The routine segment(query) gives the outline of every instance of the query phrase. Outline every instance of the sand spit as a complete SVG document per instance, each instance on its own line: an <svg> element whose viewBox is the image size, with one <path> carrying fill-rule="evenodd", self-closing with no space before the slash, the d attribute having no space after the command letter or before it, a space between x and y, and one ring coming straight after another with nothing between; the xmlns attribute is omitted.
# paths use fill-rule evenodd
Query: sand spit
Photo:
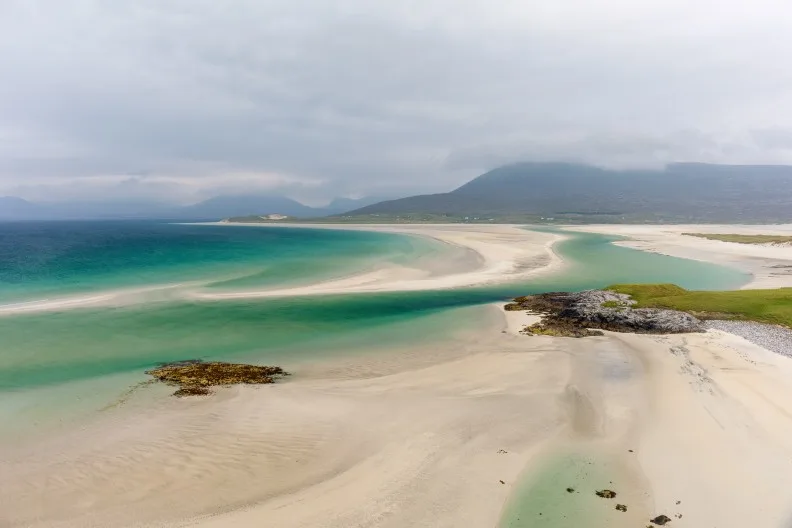
<svg viewBox="0 0 792 528"><path fill-rule="evenodd" d="M535 232L513 225L379 225L375 226L277 225L281 228L305 228L364 230L405 234L432 238L447 245L449 251L440 258L426 261L421 260L401 265L386 265L347 277L296 287L281 289L260 289L247 291L211 292L202 290L200 282L158 285L18 303L0 305L0 316L8 315L87 308L124 306L159 301L236 299L398 291L413 291L471 286L516 280L541 273L553 273L563 266L563 261L552 251L552 245L563 239L564 235Z"/></svg>
<svg viewBox="0 0 792 528"><path fill-rule="evenodd" d="M201 283L193 282L191 283L165 284L133 288L120 289L104 291L99 294L83 294L67 297L60 297L0 305L0 316L29 313L63 311L72 309L98 307L113 307L158 301L177 300L183 297L183 292L188 289L199 287Z"/></svg>
<svg viewBox="0 0 792 528"><path fill-rule="evenodd" d="M228 299L360 293L366 292L409 291L463 287L517 280L541 273L556 272L564 264L552 250L552 245L563 239L563 235L531 231L523 227L512 225L342 225L285 225L279 224L274 227L296 228L346 229L417 235L434 239L457 249L467 250L467 257L450 266L445 261L440 267L404 266L389 266L345 278L294 288L215 293L195 292L194 297L200 299ZM254 227L273 227L273 224L233 224Z"/></svg>
<svg viewBox="0 0 792 528"><path fill-rule="evenodd" d="M792 286L792 246L744 244L711 240L686 235L682 233L695 233L792 235L792 224L785 225L605 225L571 226L566 229L570 231L591 232L624 236L627 240L616 242L617 245L678 257L709 262L737 268L747 272L753 276L753 280L743 288L755 289L788 287Z"/></svg>
<svg viewBox="0 0 792 528"><path fill-rule="evenodd" d="M504 320L478 339L448 342L444 349L423 351L422 364L398 363L399 353L385 358L361 357L345 377L295 374L277 385L223 387L207 398L162 398L144 409L124 406L81 429L63 435L3 448L4 469L0 477L0 525L47 527L84 526L202 526L216 528L246 526L311 527L498 526L523 491L545 502L527 504L521 515L581 511L592 527L631 528L666 514L676 527L784 526L791 512L787 492L792 482L792 361L724 332L654 336L610 333L584 340L513 335ZM603 489L614 490L626 512L594 494ZM371 377L377 361L388 361L388 373ZM542 493L530 493L535 480ZM501 305L479 309L503 311Z"/></svg>

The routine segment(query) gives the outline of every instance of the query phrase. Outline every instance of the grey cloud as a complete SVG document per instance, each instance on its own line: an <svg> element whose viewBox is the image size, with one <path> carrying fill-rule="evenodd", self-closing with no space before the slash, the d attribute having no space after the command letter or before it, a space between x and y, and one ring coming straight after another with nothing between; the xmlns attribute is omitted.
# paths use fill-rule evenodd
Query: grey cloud
<svg viewBox="0 0 792 528"><path fill-rule="evenodd" d="M766 149L771 149L792 150L792 129L778 127L774 128L756 130L752 132L752 136L757 145Z"/></svg>
<svg viewBox="0 0 792 528"><path fill-rule="evenodd" d="M484 144L453 151L446 160L447 167L458 169L469 167L496 166L524 160L586 162L613 168L656 168L672 162L691 161L737 163L762 162L757 155L758 148L747 138L719 138L694 130L682 130L667 134L653 134L614 132L604 131L595 135L574 135L534 137L522 137L495 144Z"/></svg>
<svg viewBox="0 0 792 528"><path fill-rule="evenodd" d="M568 159L611 165L652 165L672 161L792 161L790 144L751 131L771 129L792 116L792 78L782 65L792 48L788 30L792 7L772 0L758 1L750 9L722 3L717 9L682 1L568 0L546 3L431 0L385 4L361 0L186 1L8 0L0 5L0 78L13 80L0 84L0 191L34 189L41 197L60 182L78 181L100 194L118 192L116 175L138 173L176 183L165 189L143 178L141 185L180 199L257 183L230 175L281 174L280 190L313 197L326 193L352 194L445 189L499 163L524 159Z"/></svg>

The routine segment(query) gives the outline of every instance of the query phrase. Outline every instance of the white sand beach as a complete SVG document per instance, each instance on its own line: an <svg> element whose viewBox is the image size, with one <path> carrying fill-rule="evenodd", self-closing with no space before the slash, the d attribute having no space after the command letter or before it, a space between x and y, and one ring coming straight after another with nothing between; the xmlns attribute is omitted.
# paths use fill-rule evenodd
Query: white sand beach
<svg viewBox="0 0 792 528"><path fill-rule="evenodd" d="M73 432L6 450L0 484L0 524L6 526L202 526L219 528L269 525L281 527L418 526L498 526L509 497L550 457L584 453L591 464L605 461L601 479L570 478L557 492L556 500L572 509L602 487L615 490L618 500L597 499L587 506L592 526L631 527L666 513L678 527L783 527L791 511L787 490L792 484L792 361L718 331L695 335L647 336L617 334L581 339L518 336L510 333L497 305L480 309L496 322L486 334L449 340L445 349L428 351L419 364L369 356L323 377L320 370L273 386L227 388L206 399L161 398L143 408L133 406ZM582 498L566 497L565 487L573 487ZM629 506L626 513L615 511L615 502Z"/></svg>
<svg viewBox="0 0 792 528"><path fill-rule="evenodd" d="M262 526L294 528L506 526L503 515L549 460L558 460L560 469L579 459L599 471L555 472L562 480L538 480L536 496L544 497L543 526L569 526L548 521L556 509L581 513L592 528L635 528L664 513L674 528L788 527L792 515L792 361L723 331L667 336L617 334L581 339L523 336L518 329L530 319L523 313L504 313L500 304L474 308L484 325L475 332L459 327L443 344L326 361L273 386L224 388L208 398L171 398L166 387L148 387L145 405L135 400L96 420L63 434L3 448L0 481L0 525L12 527L135 526L228 528ZM481 268L428 277L382 277L347 287L362 289L469 284L494 278L500 273L531 273L529 262L553 263L548 251L552 236L497 226L402 226L384 228L410 230L473 249L482 256ZM751 265L761 284L785 284L785 278L758 275L773 262L784 261L780 253L745 254L741 248L701 250L707 241L695 239L691 245L680 233L691 227L653 227L633 231L659 251L733 265ZM614 500L596 498L594 491L605 488L618 492ZM332 293L345 286L328 282L312 292Z"/></svg>
<svg viewBox="0 0 792 528"><path fill-rule="evenodd" d="M783 225L601 225L569 226L567 231L591 232L623 236L628 238L623 241L616 242L617 245L678 257L715 263L734 267L750 273L753 277L752 281L744 287L753 289L787 287L792 286L792 246L784 246L745 244L718 241L684 235L683 233L743 234L750 235L781 235L792 236L792 223Z"/></svg>

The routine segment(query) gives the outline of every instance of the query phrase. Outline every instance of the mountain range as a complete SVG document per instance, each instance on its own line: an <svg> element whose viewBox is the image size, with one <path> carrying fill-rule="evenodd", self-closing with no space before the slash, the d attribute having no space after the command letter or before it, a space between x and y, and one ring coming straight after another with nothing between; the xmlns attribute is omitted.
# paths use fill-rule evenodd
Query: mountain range
<svg viewBox="0 0 792 528"><path fill-rule="evenodd" d="M611 170L582 164L562 163L517 163L492 170L448 193L415 196L373 204L345 214L351 216L374 215L401 215L413 213L456 216L463 215L537 215L563 218L582 217L595 222L599 217L609 221L616 220L689 222L792 222L792 166L768 165L719 165L695 163L671 164L661 170Z"/></svg>
<svg viewBox="0 0 792 528"><path fill-rule="evenodd" d="M218 220L231 217L255 218L260 215L280 214L296 218L312 218L329 217L325 221L351 220L376 221L382 217L395 217L399 220L409 219L409 215L431 215L433 220L454 217L458 220L473 216L504 221L530 221L532 217L587 222L683 222L766 223L792 222L792 166L776 165L721 165L694 163L671 164L660 170L613 170L583 164L530 162L513 164L494 169L449 192L388 200L372 197L359 199L337 198L326 207L314 208L284 196L258 195L218 196L193 205L177 206L152 202L129 201L72 203L32 203L17 197L0 197L0 220L153 218L179 220Z"/></svg>
<svg viewBox="0 0 792 528"><path fill-rule="evenodd" d="M48 220L71 219L139 219L150 218L180 220L217 220L233 216L253 214L280 214L292 217L313 218L343 213L347 211L381 201L381 197L370 197L357 199L337 198L325 207L316 208L307 206L295 200L283 196L263 195L239 195L235 196L218 196L193 205L179 206L154 202L136 201L75 202L61 203L35 203L16 197L0 197L0 220Z"/></svg>

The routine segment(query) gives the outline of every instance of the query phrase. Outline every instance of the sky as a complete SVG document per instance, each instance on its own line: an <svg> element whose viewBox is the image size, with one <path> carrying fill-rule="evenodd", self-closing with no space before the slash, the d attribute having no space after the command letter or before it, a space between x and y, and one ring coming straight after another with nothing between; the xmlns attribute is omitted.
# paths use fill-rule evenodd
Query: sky
<svg viewBox="0 0 792 528"><path fill-rule="evenodd" d="M657 166L676 161L731 163L792 163L792 5L786 0L399 0L0 0L0 193L38 201L87 200L148 200L189 203L218 194L282 193L316 205L334 196L387 196L446 191L491 168L514 161L579 161L614 167Z"/></svg>

